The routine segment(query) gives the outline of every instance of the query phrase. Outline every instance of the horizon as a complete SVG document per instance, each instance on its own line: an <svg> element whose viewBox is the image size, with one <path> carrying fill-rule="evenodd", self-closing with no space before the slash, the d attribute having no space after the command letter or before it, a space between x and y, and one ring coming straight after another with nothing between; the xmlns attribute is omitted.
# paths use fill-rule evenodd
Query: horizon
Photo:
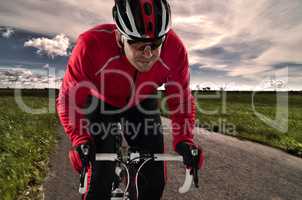
<svg viewBox="0 0 302 200"><path fill-rule="evenodd" d="M218 90L212 89L208 90L198 89L191 89L192 92L196 91L207 92L222 92L220 91L227 92L275 92L279 93L284 92L302 92L302 90L225 90L221 88L222 89L216 89ZM23 87L18 88L2 87L0 85L0 90L18 90L16 89L25 90L60 90L60 88L27 88ZM164 91L165 89L158 88L157 91Z"/></svg>

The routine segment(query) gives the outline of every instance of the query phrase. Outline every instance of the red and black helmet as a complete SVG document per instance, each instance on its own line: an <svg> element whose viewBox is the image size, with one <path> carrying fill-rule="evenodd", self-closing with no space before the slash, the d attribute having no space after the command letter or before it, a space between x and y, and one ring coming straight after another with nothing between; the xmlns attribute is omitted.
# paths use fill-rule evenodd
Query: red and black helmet
<svg viewBox="0 0 302 200"><path fill-rule="evenodd" d="M171 18L170 6L166 0L115 0L115 5L113 8L113 18L116 24L119 31L129 39L134 40L152 40L161 38L166 35L169 29Z"/></svg>

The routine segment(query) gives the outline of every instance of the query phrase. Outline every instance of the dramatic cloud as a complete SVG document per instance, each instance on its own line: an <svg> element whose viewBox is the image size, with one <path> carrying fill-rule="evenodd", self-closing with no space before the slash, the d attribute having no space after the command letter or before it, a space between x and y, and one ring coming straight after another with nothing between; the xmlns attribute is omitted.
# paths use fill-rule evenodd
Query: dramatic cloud
<svg viewBox="0 0 302 200"><path fill-rule="evenodd" d="M196 73L192 75L192 80L196 82L210 79L220 85L231 82L235 80L238 84L246 82L252 86L271 76L274 76L279 68L277 67L279 63L302 63L302 11L302 2L298 0L286 1L279 0L237 1L233 0L227 1L222 1L214 0L212 1L188 1L185 7L178 1L172 1L174 13L173 23L174 27L184 41L189 51L191 66L195 66L194 72L201 71L196 78ZM288 81L292 88L297 88L297 78L292 78L294 73L298 73L302 77L302 68L296 68L292 65L287 65L282 67L288 69L288 76L293 80ZM208 72L211 68L211 75L209 79Z"/></svg>
<svg viewBox="0 0 302 200"><path fill-rule="evenodd" d="M44 1L30 0L25 1L21 0L12 0L8 1L2 1L0 9L0 24L4 26L12 26L40 33L49 33L56 34L63 33L72 38L72 39L76 39L79 34L90 27L100 23L108 22L112 22L112 9L114 1L87 0L60 0Z"/></svg>
<svg viewBox="0 0 302 200"><path fill-rule="evenodd" d="M281 0L246 0L242 1L234 0L223 1L219 0L202 0L198 1L190 0L185 1L179 0L170 0L172 11L172 24L174 29L181 38L189 51L189 65L194 66L192 78L195 84L214 80L216 85L225 85L235 81L239 85L244 83L252 86L272 75L277 71L288 67L291 87L297 89L302 72L302 68L291 65L280 67L281 63L302 63L302 0L296 0L287 1ZM15 27L40 33L55 34L65 33L74 42L79 34L91 27L101 23L112 23L111 11L114 1L85 0L64 0L42 1L30 0L24 1L16 0L1 2L0 13L0 24L4 26ZM59 55L66 55L66 50L60 46L55 52L53 46L47 48L42 45L34 45L34 40L28 45L38 48L39 53L45 53L50 56Z"/></svg>
<svg viewBox="0 0 302 200"><path fill-rule="evenodd" d="M50 65L49 67L49 64L46 64L42 67L45 69L49 69Z"/></svg>
<svg viewBox="0 0 302 200"><path fill-rule="evenodd" d="M52 39L44 38L38 38L30 40L24 43L24 46L27 47L34 47L38 49L37 53L40 54L45 54L53 58L56 56L66 56L68 55L67 51L70 43L68 38L63 34L61 34L56 36Z"/></svg>
<svg viewBox="0 0 302 200"><path fill-rule="evenodd" d="M61 83L62 79L61 77L57 77L54 75L45 75L33 72L31 70L23 68L7 69L0 68L0 88L7 88L5 87L14 88L59 88Z"/></svg>
<svg viewBox="0 0 302 200"><path fill-rule="evenodd" d="M2 37L6 38L10 38L14 33L14 30L10 28L6 28L6 31L5 29L3 33L2 31ZM1 28L0 30L1 32Z"/></svg>

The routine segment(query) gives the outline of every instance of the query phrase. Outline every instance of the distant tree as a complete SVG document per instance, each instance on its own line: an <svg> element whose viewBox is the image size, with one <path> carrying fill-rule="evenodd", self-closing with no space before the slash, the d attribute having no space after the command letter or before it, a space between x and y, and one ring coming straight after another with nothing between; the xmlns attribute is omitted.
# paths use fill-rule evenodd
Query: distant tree
<svg viewBox="0 0 302 200"><path fill-rule="evenodd" d="M204 87L203 86L202 91L206 91L204 92L209 91L210 91L210 87Z"/></svg>

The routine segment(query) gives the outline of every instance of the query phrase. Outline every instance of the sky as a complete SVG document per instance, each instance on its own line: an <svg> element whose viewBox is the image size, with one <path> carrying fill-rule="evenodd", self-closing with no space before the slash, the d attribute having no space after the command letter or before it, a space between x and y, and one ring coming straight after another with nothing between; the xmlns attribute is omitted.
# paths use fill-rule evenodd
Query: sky
<svg viewBox="0 0 302 200"><path fill-rule="evenodd" d="M302 0L296 0L210 0L185 0L169 0L172 11L172 27L183 41L188 51L191 75L191 89L209 87L213 89L223 88L227 90L265 90L269 89L292 90L302 90ZM114 0L54 0L50 1L42 0L12 0L8 1L0 0L0 87L32 87L36 88L53 87L59 87L66 68L66 64L71 51L79 34L96 25L104 23L113 23L111 12Z"/></svg>

